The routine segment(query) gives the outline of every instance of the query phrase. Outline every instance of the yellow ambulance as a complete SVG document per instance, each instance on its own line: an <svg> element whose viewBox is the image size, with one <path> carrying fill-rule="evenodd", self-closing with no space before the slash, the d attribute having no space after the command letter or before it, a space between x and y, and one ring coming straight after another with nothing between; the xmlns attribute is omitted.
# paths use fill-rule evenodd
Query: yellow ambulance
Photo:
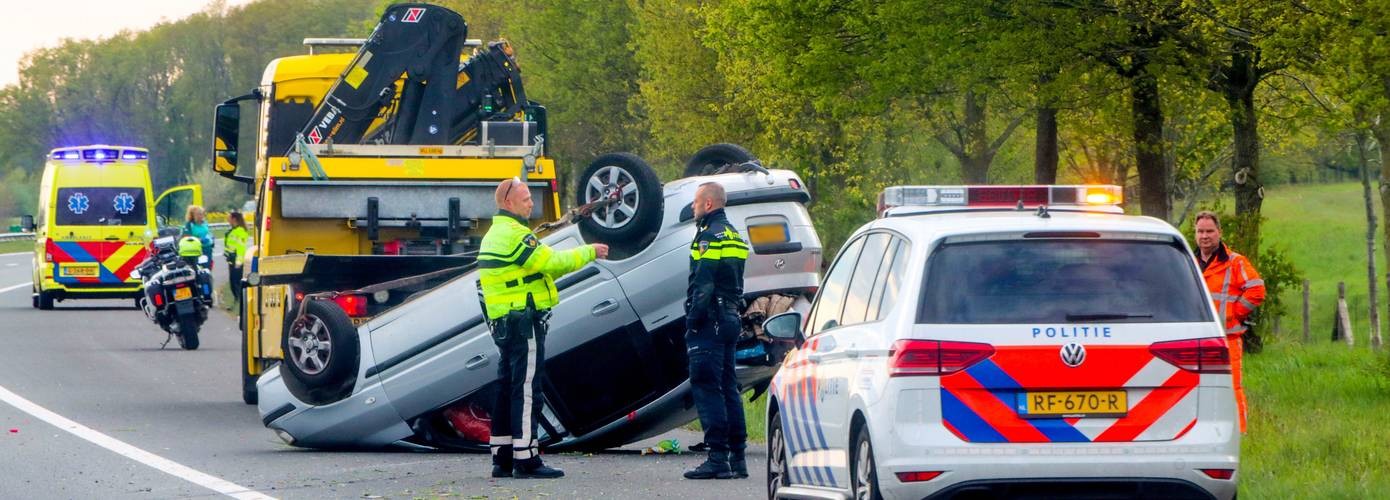
<svg viewBox="0 0 1390 500"><path fill-rule="evenodd" d="M35 235L33 275L33 308L52 310L55 301L83 298L104 299L137 298L142 292L141 280L130 276L131 271L147 256L149 243L162 225L181 226L186 204L201 204L201 188L196 185L178 186L165 191L152 203L149 194L152 188L148 164L148 149L126 146L91 145L53 149L48 156L41 182L37 216L25 216L23 222Z"/></svg>

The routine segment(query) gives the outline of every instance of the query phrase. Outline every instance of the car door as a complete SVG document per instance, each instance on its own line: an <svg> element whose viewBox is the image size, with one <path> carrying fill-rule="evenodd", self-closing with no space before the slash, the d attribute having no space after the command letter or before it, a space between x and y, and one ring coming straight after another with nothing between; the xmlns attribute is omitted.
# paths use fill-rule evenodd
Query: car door
<svg viewBox="0 0 1390 500"><path fill-rule="evenodd" d="M838 327L852 276L865 241L864 236L847 243L832 265L810 311L806 333L807 339L799 351L791 355L779 379L782 392L779 398L786 437L789 476L791 483L830 487L846 479L842 472L837 480L831 469L832 456L825 431L821 426L822 414L816 397L820 376L818 366L823 356L836 348L833 337L827 334Z"/></svg>
<svg viewBox="0 0 1390 500"><path fill-rule="evenodd" d="M878 279L891 238L889 234L880 232L864 235L860 255L854 263L837 325L820 333L816 338L812 351L808 356L816 380L814 397L819 427L824 435L826 463L830 470L831 487L848 487L850 432L850 383L858 369L859 345L872 330L872 326L866 324L866 316L875 285Z"/></svg>

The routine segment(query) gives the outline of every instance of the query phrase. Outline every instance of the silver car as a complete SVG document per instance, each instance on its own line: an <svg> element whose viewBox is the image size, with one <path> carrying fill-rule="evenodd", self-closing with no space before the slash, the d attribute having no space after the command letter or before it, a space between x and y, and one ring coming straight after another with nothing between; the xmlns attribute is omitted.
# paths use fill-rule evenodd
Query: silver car
<svg viewBox="0 0 1390 500"><path fill-rule="evenodd" d="M728 217L753 247L746 266L745 291L750 304L763 297L805 308L819 283L823 249L805 208L811 197L795 172L757 168L739 172L691 177L668 183L645 195L648 210L659 192L659 218L644 241L624 241L630 256L617 252L556 281L562 297L550 320L541 426L542 445L553 450L611 448L657 435L695 419L684 345L684 309L690 244L696 232L691 205L699 183L718 182L728 191ZM307 384L286 367L298 360L293 356L258 379L259 409L264 424L291 445L316 448L398 447L459 450L485 450L499 354L484 323L476 291L476 271L471 270L356 327L356 379L340 381L327 388ZM761 314L748 314L737 369L740 388L763 392L793 341L768 338L759 329ZM620 206L541 237L545 243L561 250L612 236L632 211ZM580 179L580 201L598 199L605 185L625 185L620 179L652 174L634 169L621 158L594 164ZM627 206L643 202L622 193ZM596 187L585 196L586 185Z"/></svg>

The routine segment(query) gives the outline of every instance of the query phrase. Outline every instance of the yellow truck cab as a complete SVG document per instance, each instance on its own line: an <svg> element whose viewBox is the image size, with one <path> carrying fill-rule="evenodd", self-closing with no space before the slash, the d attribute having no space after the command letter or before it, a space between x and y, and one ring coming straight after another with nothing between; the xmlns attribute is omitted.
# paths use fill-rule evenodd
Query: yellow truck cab
<svg viewBox="0 0 1390 500"><path fill-rule="evenodd" d="M255 379L267 368L285 359L304 294L355 290L368 285L468 265L497 208L492 195L499 181L519 175L531 189L535 200L532 224L557 220L561 214L555 164L542 149L546 121L543 107L525 99L510 46L499 41L459 59L456 89L460 107L457 137L436 142L397 144L385 139L335 143L330 135L345 126L339 121L321 131L303 132L335 100L325 97L350 85L368 88L361 78L386 72L371 69L403 54L312 53L320 46L361 47L365 39L305 39L311 53L271 60L257 89L218 105L214 117L213 169L220 175L244 183L256 197L256 211L246 217L252 227L245 267L245 288L241 307L243 400L250 405L257 401ZM339 295L330 302L355 326L454 276L442 275L413 286L363 295ZM238 151L243 140L254 155L254 175L237 175ZM360 122L368 138L392 128L390 124L370 113ZM258 116L243 128L239 104L254 104ZM411 86L403 75L378 84L398 89ZM394 98L384 92L395 110L402 98L399 90ZM321 121L342 120L342 113L332 113ZM482 47L470 39L468 47Z"/></svg>
<svg viewBox="0 0 1390 500"><path fill-rule="evenodd" d="M142 283L130 273L146 257L148 244L159 229L156 206L167 205L160 214L173 212L174 193L191 193L191 203L201 204L199 186L179 186L164 192L152 202L150 195L152 187L148 164L149 150L136 147L101 145L55 148L48 156L41 182L37 217L24 216L24 225L35 233L33 276L33 307L45 310L52 309L55 301L70 299L115 299L140 297Z"/></svg>

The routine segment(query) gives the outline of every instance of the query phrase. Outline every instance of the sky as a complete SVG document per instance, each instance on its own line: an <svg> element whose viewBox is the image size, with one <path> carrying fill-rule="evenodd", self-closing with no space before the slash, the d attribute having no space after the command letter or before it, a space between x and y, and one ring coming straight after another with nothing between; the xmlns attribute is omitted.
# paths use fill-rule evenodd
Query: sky
<svg viewBox="0 0 1390 500"><path fill-rule="evenodd" d="M28 2L9 5L0 19L0 87L17 83L20 62L24 54L38 48L58 46L64 38L93 39L107 38L125 29L136 31L144 30L164 21L174 21L200 11L207 7L214 0L47 0L40 2ZM223 0L227 6L243 5L254 0Z"/></svg>

